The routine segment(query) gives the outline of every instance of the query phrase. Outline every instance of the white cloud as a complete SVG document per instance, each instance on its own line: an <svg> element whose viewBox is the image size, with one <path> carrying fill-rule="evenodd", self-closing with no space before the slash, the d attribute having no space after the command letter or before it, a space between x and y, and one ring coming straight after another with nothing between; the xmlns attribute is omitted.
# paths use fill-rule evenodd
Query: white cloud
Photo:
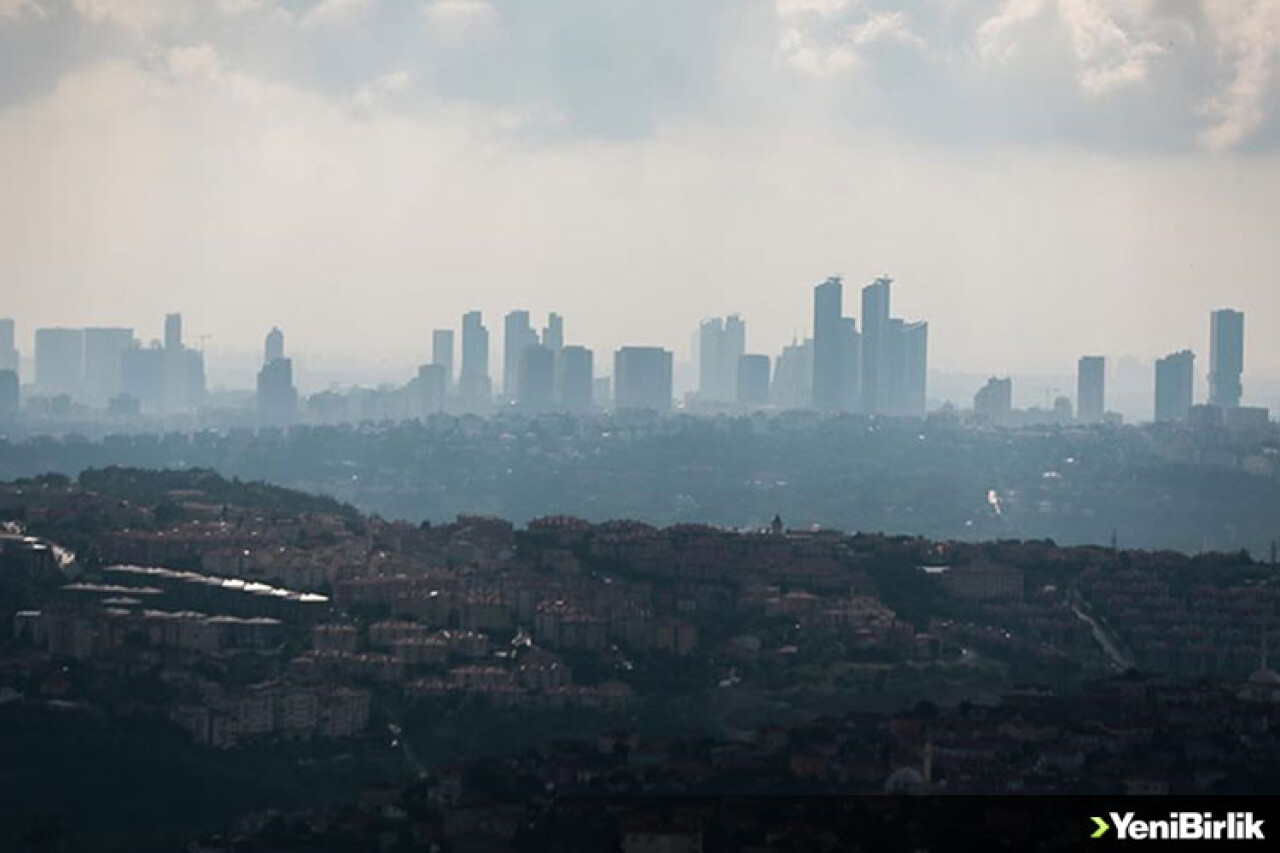
<svg viewBox="0 0 1280 853"><path fill-rule="evenodd" d="M1277 88L1280 84L1280 4L1272 0L1240 0L1227 4L1207 4L1206 11L1215 29L1219 53L1230 69L1230 82L1201 106L1209 124L1200 135L1201 142L1211 150L1219 151L1233 148L1246 140L1274 113Z"/></svg>
<svg viewBox="0 0 1280 853"><path fill-rule="evenodd" d="M1040 15L1044 8L1044 0L1006 0L1000 11L986 19L980 26L977 33L977 47L979 55L985 62L1006 62L1016 54L1020 45L1019 38L1021 29Z"/></svg>
<svg viewBox="0 0 1280 853"><path fill-rule="evenodd" d="M0 0L0 22L9 21L29 16L34 17L44 17L49 13L46 7L38 0Z"/></svg>
<svg viewBox="0 0 1280 853"><path fill-rule="evenodd" d="M924 40L912 31L908 23L905 13L898 11L873 14L864 22L854 28L853 40L856 44L863 45L881 42L893 42L921 47L925 46Z"/></svg>
<svg viewBox="0 0 1280 853"><path fill-rule="evenodd" d="M74 9L87 20L96 23L108 23L141 35L189 18L193 10L188 0L73 0Z"/></svg>
<svg viewBox="0 0 1280 853"><path fill-rule="evenodd" d="M367 112L373 112L385 106L389 98L406 89L410 80L410 75L405 70L398 70L382 75L358 90L353 98L353 104L360 110Z"/></svg>
<svg viewBox="0 0 1280 853"><path fill-rule="evenodd" d="M310 28L335 25L346 22L364 13L371 4L371 0L320 0L299 18L303 26Z"/></svg>

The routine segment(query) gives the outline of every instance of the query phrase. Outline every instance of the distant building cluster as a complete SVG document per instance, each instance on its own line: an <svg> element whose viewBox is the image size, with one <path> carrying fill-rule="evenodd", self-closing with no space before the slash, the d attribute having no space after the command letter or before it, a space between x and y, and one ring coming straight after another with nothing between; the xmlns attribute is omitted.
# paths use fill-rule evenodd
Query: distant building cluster
<svg viewBox="0 0 1280 853"><path fill-rule="evenodd" d="M492 371L490 331L480 310L463 314L459 329L435 328L430 334L430 358L406 384L299 394L293 359L286 355L283 330L273 327L267 335L250 406L241 397L228 407L215 408L206 395L203 351L184 345L181 314L167 315L163 340L144 346L129 328L42 328L35 330L34 380L23 386L13 319L0 320L0 420L19 416L66 421L102 415L118 420L199 416L209 425L284 428L297 424L377 423L426 418L441 412L484 415L502 411L582 413L597 410L668 412L677 406L700 413L803 410L894 417L923 417L929 409L929 323L893 317L890 305L894 281L886 274L861 289L861 319L845 315L843 279L834 275L813 287L812 333L785 346L776 357L748 350L746 320L736 314L701 321L692 347L697 389L678 400L676 354L661 346L627 344L601 360L586 346L566 342L565 319L553 311L539 329L526 309L511 310L502 318L500 374ZM1195 353L1188 349L1159 358L1154 369L1153 420L1229 427L1269 421L1269 412L1243 407L1244 314L1224 308L1211 313L1207 400L1196 404ZM1003 426L1051 423L1114 424L1122 417L1108 408L1108 359L1095 353L1078 359L1074 399L1064 394L1031 411L1016 409L1011 377L994 377L976 392L971 410L977 422Z"/></svg>

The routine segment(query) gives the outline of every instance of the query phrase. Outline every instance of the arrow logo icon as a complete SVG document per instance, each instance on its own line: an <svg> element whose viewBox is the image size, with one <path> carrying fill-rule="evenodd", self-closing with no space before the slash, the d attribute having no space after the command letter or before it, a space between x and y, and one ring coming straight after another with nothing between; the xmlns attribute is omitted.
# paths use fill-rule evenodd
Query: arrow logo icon
<svg viewBox="0 0 1280 853"><path fill-rule="evenodd" d="M1110 828L1109 824L1102 818L1095 816L1092 819L1096 825L1096 829L1090 837L1094 839L1102 837Z"/></svg>

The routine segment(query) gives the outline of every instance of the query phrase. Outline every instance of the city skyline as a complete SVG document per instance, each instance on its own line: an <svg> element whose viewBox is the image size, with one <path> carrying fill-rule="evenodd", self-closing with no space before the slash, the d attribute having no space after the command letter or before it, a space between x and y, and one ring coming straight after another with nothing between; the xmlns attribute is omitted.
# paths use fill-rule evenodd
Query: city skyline
<svg viewBox="0 0 1280 853"><path fill-rule="evenodd" d="M444 410L484 412L511 405L526 411L583 411L593 406L634 408L606 365L647 364L625 385L643 388L644 407L664 410L683 401L697 410L768 408L917 416L942 406L966 410L972 390L973 411L982 419L1007 424L1014 410L1058 422L1103 423L1118 418L1142 422L1184 419L1200 403L1266 417L1270 390L1246 394L1244 312L1223 308L1210 312L1210 367L1200 394L1191 349L1170 353L1145 365L1127 357L1084 355L1077 360L1076 391L1035 383L1044 400L1028 397L1008 371L991 371L985 386L933 395L928 384L946 373L929 368L929 321L908 321L890 316L892 279L883 274L861 288L862 332L855 317L843 317L843 278L832 275L812 287L813 334L795 340L776 355L749 352L746 320L737 314L701 320L694 335L691 365L661 346L624 344L597 360L591 347L566 342L564 315L551 311L539 332L526 308L505 312L501 347L495 348L481 310L467 311L455 328L431 329L428 354L402 389L409 397L380 410L385 418L411 417ZM145 345L128 327L53 327L33 330L37 351L24 394L51 401L60 394L116 415L173 414L205 406L208 387L203 348L186 346L181 313L164 316L164 340ZM286 425L302 418L304 406L321 419L345 418L345 403L333 408L344 387L333 383L318 393L296 382L293 357L284 357L284 331L274 325L265 337L255 398L263 425ZM0 348L13 363L14 320L0 320ZM1001 376L1003 403L989 409L991 386ZM1109 372L1119 381L1114 398L1107 392ZM650 352L662 362L627 361ZM816 344L820 329L831 340L825 350ZM349 391L372 387L365 381L344 386ZM381 382L373 386L384 392L400 384ZM752 371L745 384L738 375L744 366ZM495 377L491 364L504 365Z"/></svg>

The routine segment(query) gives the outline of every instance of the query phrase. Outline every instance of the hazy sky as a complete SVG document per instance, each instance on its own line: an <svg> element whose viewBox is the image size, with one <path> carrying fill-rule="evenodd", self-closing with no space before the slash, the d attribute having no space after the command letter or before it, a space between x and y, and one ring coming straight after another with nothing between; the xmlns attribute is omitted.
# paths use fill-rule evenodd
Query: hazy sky
<svg viewBox="0 0 1280 853"><path fill-rule="evenodd" d="M748 320L748 349L771 353L809 326L811 286L831 272L845 275L847 314L859 314L855 288L886 270L896 279L895 314L931 320L933 365L949 370L1069 373L1081 352L1153 356L1190 345L1207 370L1208 311L1228 305L1247 311L1247 373L1280 375L1275 323L1280 311L1280 0L556 0L0 0L0 315L17 317L24 350L36 325L121 324L158 338L164 311L184 311L189 339L208 333L210 352L256 350L271 324L285 328L290 351L358 367L426 361L430 327L456 324L464 309L482 308L498 349L502 313L513 306L565 314L567 339L605 351L623 343L658 343L685 350L700 317L738 311Z"/></svg>

